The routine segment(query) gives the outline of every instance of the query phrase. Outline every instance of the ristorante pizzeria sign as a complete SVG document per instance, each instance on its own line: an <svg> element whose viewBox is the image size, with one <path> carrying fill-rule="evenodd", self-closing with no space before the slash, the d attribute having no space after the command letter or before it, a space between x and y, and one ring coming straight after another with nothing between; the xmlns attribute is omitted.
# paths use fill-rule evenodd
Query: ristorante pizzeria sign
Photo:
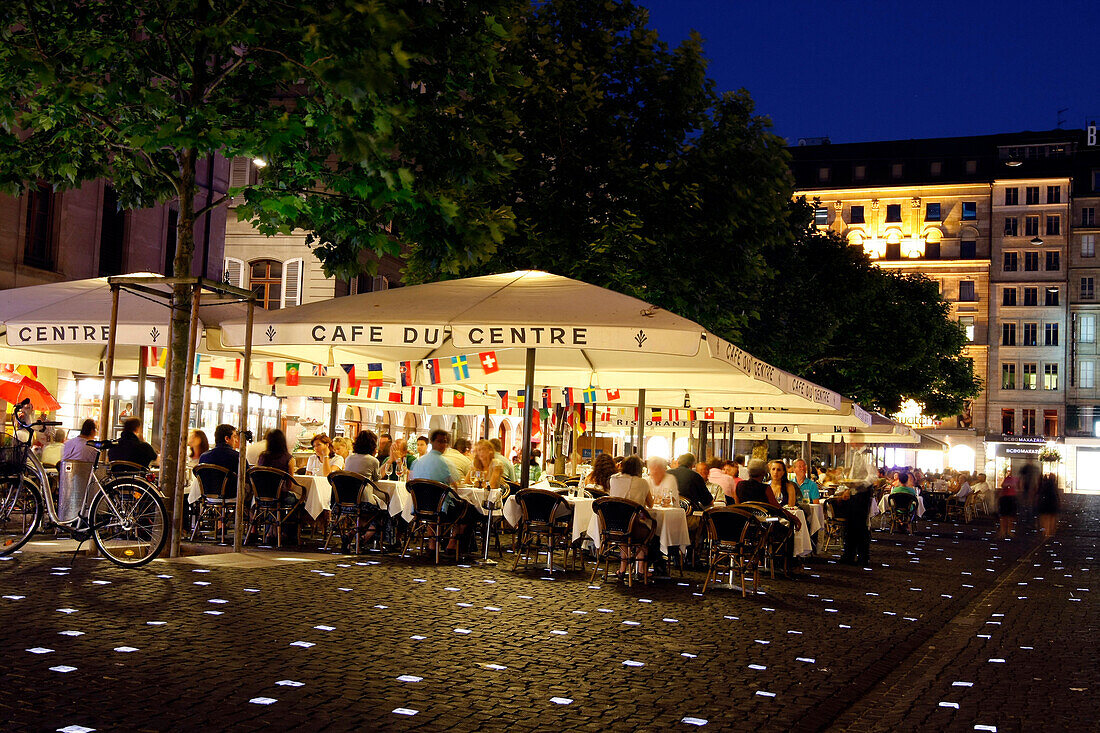
<svg viewBox="0 0 1100 733"><path fill-rule="evenodd" d="M266 324L260 323L255 326L253 342L257 344L301 345L318 344L332 345L435 348L440 346L449 334L455 347L475 349L494 348L584 348L684 355L690 356L697 353L701 343L701 334L675 330L573 325L532 325L487 324L449 326L349 323L320 323ZM243 346L245 328L240 324L226 324L223 328L223 340L226 345Z"/></svg>

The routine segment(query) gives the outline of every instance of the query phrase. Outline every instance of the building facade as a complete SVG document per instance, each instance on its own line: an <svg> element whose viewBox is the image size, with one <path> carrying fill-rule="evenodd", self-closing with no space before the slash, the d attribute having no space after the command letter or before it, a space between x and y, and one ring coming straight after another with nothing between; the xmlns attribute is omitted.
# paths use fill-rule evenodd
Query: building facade
<svg viewBox="0 0 1100 733"><path fill-rule="evenodd" d="M791 148L797 194L815 203L815 223L860 247L882 268L923 275L937 282L954 318L966 328L969 342L965 352L985 386L982 394L960 415L923 427L949 445L948 466L998 476L1048 446L1062 455L1058 465L1068 489L1100 491L1100 445L1095 424L1100 412L1095 372L1100 353L1096 347L1095 326L1100 310L1093 288L1100 275L1095 259L1096 211L1100 206L1099 150L1084 131L1054 130L1030 133L833 145L825 143Z"/></svg>

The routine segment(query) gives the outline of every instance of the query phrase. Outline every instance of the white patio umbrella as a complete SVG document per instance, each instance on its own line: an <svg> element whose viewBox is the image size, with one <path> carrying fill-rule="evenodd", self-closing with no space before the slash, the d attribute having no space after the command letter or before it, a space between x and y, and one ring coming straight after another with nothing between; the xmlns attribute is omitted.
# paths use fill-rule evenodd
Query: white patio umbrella
<svg viewBox="0 0 1100 733"><path fill-rule="evenodd" d="M530 395L536 385L639 389L638 402L645 403L644 389L708 391L762 401L776 397L805 408L838 409L841 396L762 363L732 344L709 334L700 325L637 299L582 282L543 272L518 272L427 284L322 301L284 310L259 313L254 332L254 352L326 365L374 360L395 371L399 362L412 362L421 384L452 384L465 381L461 361L474 382L488 381L501 385L523 385ZM234 349L244 345L244 323L230 318L222 324L221 343ZM527 400L523 424L529 425L533 400ZM417 366L426 360L437 360L431 371ZM525 441L525 466L530 445Z"/></svg>

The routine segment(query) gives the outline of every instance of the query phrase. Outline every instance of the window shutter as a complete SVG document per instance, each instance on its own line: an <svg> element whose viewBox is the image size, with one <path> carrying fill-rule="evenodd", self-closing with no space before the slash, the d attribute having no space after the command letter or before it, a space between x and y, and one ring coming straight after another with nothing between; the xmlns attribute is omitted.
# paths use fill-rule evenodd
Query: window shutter
<svg viewBox="0 0 1100 733"><path fill-rule="evenodd" d="M390 289L389 288L389 282L387 277L379 275L374 277L372 283L372 292L376 292Z"/></svg>
<svg viewBox="0 0 1100 733"><path fill-rule="evenodd" d="M230 164L229 187L234 188L247 186L250 184L251 162L247 157L236 157L231 160ZM234 207L243 202L243 197L239 196L234 196L229 203L229 207Z"/></svg>
<svg viewBox="0 0 1100 733"><path fill-rule="evenodd" d="M241 288L245 288L245 263L239 259L230 257L226 257L224 262L223 275L223 282L229 285Z"/></svg>
<svg viewBox="0 0 1100 733"><path fill-rule="evenodd" d="M303 261L300 257L284 262L283 271L282 308L301 304L302 273Z"/></svg>

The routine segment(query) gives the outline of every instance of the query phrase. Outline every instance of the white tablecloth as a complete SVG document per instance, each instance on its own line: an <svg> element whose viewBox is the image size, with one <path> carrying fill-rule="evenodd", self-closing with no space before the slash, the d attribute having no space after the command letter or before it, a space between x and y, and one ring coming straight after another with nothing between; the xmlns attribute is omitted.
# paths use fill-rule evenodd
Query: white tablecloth
<svg viewBox="0 0 1100 733"><path fill-rule="evenodd" d="M809 529L809 534L813 535L825 527L824 504L810 504Z"/></svg>
<svg viewBox="0 0 1100 733"><path fill-rule="evenodd" d="M303 496L307 513L315 519L323 512L330 508L332 501L332 485L325 476L297 475L293 478L304 487Z"/></svg>
<svg viewBox="0 0 1100 733"><path fill-rule="evenodd" d="M888 506L888 500L889 494L885 494L878 503L877 510L873 505L871 515L874 516L880 513L886 513ZM923 497L919 495L917 497L917 517L922 518L925 511Z"/></svg>
<svg viewBox="0 0 1100 733"><path fill-rule="evenodd" d="M646 509L656 521L661 550L668 555L670 547L677 547L681 553L690 545L690 537L688 529L686 511L679 507L654 507ZM587 534L592 541L598 551L600 545L599 517L593 513L588 525Z"/></svg>
<svg viewBox="0 0 1100 733"><path fill-rule="evenodd" d="M785 510L799 520L800 524L800 528L794 532L794 555L797 557L804 557L810 555L813 549L810 536L810 532L804 512L799 508L786 508Z"/></svg>
<svg viewBox="0 0 1100 733"><path fill-rule="evenodd" d="M585 532L594 517L592 507L595 500L591 498L575 498L563 495L567 505L573 513L571 542L575 542L585 537ZM503 513L505 519L513 526L517 526L522 517L521 509L513 494L505 503Z"/></svg>

